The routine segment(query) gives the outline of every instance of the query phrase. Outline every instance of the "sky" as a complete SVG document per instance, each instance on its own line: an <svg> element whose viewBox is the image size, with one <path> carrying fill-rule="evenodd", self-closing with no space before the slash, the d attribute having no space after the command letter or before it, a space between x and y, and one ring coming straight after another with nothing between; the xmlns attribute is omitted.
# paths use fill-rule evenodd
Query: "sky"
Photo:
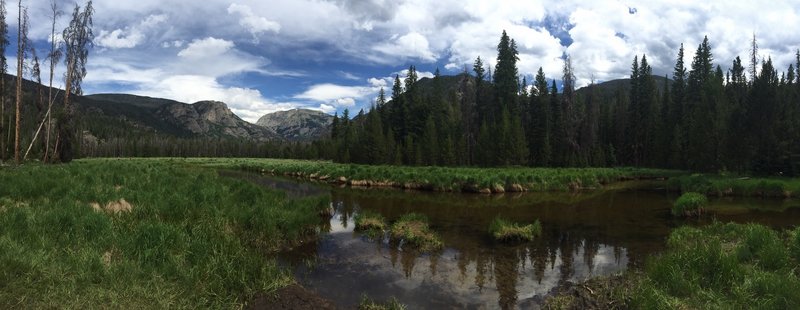
<svg viewBox="0 0 800 310"><path fill-rule="evenodd" d="M800 0L774 0L765 5L758 1L706 1L684 0L650 1L598 0L594 1L476 0L235 0L95 0L94 38L83 86L85 94L124 93L171 99L189 103L204 100L224 101L240 118L253 122L266 113L297 108L309 108L331 113L368 108L382 87L390 94L393 76L415 64L420 77L430 77L437 67L443 75L459 74L480 55L486 65L494 67L497 43L503 30L516 40L519 52L519 72L530 80L540 66L548 78L560 79L564 54L571 57L579 85L628 77L634 55L646 54L655 75L671 74L681 42L685 45L687 67L702 37L708 36L716 63L727 69L737 55L748 60L751 39L756 35L761 59L769 57L784 72L800 47ZM29 37L41 56L49 51L51 20L50 0L22 0L30 19ZM16 70L17 2L6 3L11 43L6 54L12 74ZM60 10L71 13L77 2L55 0ZM68 24L67 13L57 20L57 33ZM56 85L63 85L63 64L56 69Z"/></svg>

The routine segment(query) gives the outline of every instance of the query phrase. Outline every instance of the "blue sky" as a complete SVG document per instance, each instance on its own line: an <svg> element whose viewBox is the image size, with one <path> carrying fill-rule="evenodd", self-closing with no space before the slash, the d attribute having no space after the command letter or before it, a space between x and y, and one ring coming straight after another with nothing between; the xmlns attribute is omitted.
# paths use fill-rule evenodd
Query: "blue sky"
<svg viewBox="0 0 800 310"><path fill-rule="evenodd" d="M457 74L479 55L487 65L493 65L500 33L505 30L517 41L520 52L519 73L530 76L541 66L549 78L560 77L562 54L571 55L579 85L627 77L633 56L646 53L656 75L671 72L679 45L685 43L687 65L704 34L709 36L716 62L726 69L736 55L747 58L750 39L757 34L761 57L771 57L781 71L794 61L794 52L800 45L800 2L779 0L764 6L757 1L540 1L518 0L493 1L477 0L262 0L182 0L95 0L95 45L89 57L88 73L84 85L85 94L115 92L167 98L189 103L201 100L222 100L241 118L253 122L266 113L300 107L329 112L368 107L381 88L391 89L391 78L413 64L423 77L439 68L443 74ZM23 0L31 19L30 36L41 55L46 53L50 35L49 0ZM7 3L12 43L16 43L16 3ZM56 0L61 9L70 13L76 2ZM10 70L15 70L15 44L9 47ZM57 29L63 29L68 19L58 19Z"/></svg>

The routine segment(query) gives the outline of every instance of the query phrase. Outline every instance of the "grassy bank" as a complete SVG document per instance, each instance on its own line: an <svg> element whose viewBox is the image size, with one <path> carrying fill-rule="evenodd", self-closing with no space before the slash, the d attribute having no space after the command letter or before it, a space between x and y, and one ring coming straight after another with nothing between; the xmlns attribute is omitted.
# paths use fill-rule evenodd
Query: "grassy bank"
<svg viewBox="0 0 800 310"><path fill-rule="evenodd" d="M726 224L716 223L703 228L681 227L672 232L668 240L668 249L660 255L650 259L642 271L630 271L622 276L590 281L551 298L548 302L551 308L564 309L575 306L612 303L623 308L646 309L743 309L755 307L762 309L800 309L800 228L788 231L777 231L758 224ZM579 294L585 290L592 294Z"/></svg>
<svg viewBox="0 0 800 310"><path fill-rule="evenodd" d="M668 189L673 191L702 193L711 196L743 196L773 198L797 198L800 193L800 178L771 177L769 178L755 178L717 175L695 174L691 175L684 175L671 177L667 183Z"/></svg>
<svg viewBox="0 0 800 310"><path fill-rule="evenodd" d="M0 308L80 308L93 307L134 308L235 308L247 303L254 294L272 292L293 282L291 275L283 273L265 254L291 244L304 236L319 221L318 210L328 205L326 199L287 200L282 193L267 190L243 181L219 177L213 170L185 167L166 160L81 160L68 165L47 166L29 165L16 168L0 168L0 304Z"/></svg>
<svg viewBox="0 0 800 310"><path fill-rule="evenodd" d="M328 162L316 161L266 159L186 159L187 162L211 166L245 170L276 175L297 177L327 182L347 184L353 186L389 187L438 191L493 193L530 191L564 191L596 188L622 180L659 178L680 175L681 172L666 170L638 168L531 168L527 167L495 168L379 166L348 164L339 164Z"/></svg>

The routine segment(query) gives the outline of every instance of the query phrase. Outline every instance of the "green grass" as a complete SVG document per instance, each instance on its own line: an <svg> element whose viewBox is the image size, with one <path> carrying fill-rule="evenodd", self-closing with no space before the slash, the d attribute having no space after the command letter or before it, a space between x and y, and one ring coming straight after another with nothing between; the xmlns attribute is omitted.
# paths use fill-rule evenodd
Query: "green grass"
<svg viewBox="0 0 800 310"><path fill-rule="evenodd" d="M523 225L506 220L498 216L490 223L489 229L489 233L493 236L495 240L506 242L521 241L531 241L536 237L541 235L542 230L540 222L537 220L531 224Z"/></svg>
<svg viewBox="0 0 800 310"><path fill-rule="evenodd" d="M795 251L800 230L782 233L757 224L724 224L716 223L708 227L702 228L681 227L673 232L668 241L668 251L648 262L639 288L633 293L632 304L634 308L649 309L681 309L700 308L723 309L742 309L756 306L760 309L800 309L800 280L798 276L800 253Z"/></svg>
<svg viewBox="0 0 800 310"><path fill-rule="evenodd" d="M91 307L130 308L237 308L249 301L255 293L269 293L294 281L291 275L280 270L273 259L265 258L265 254L290 246L308 234L319 221L318 211L328 205L327 197L287 201L283 193L267 190L244 181L222 178L210 169L186 167L167 160L80 160L68 165L45 166L29 165L13 168L0 168L0 302L0 308L82 308ZM130 212L111 213L94 211L90 204L104 205L123 198L133 206Z"/></svg>
<svg viewBox="0 0 800 310"><path fill-rule="evenodd" d="M674 191L702 193L711 196L745 196L779 198L787 198L796 197L800 192L800 179L796 178L775 177L765 178L754 178L730 176L695 174L672 177L668 182L668 188Z"/></svg>
<svg viewBox="0 0 800 310"><path fill-rule="evenodd" d="M370 299L367 295L362 295L360 302L357 309L360 310L402 310L406 309L406 306L402 304L395 298L390 299L384 303L380 303Z"/></svg>
<svg viewBox="0 0 800 310"><path fill-rule="evenodd" d="M594 278L578 285L576 290L567 290L546 298L545 309L569 309L582 308L589 304L605 305L606 308L639 309L800 309L800 228L781 232L758 224L716 223L700 228L686 226L674 229L667 242L667 249L662 253L649 259L642 270L632 268L618 276Z"/></svg>
<svg viewBox="0 0 800 310"><path fill-rule="evenodd" d="M506 192L516 189L526 191L566 191L601 187L607 184L630 179L668 177L683 174L677 171L639 168L531 168L525 167L503 168L428 167L391 166L373 165L341 164L323 161L315 161L272 159L180 159L186 162L218 167L232 168L271 174L331 181L341 177L351 183L361 183L368 180L374 186L388 186L439 191L472 192L493 191L501 188Z"/></svg>
<svg viewBox="0 0 800 310"><path fill-rule="evenodd" d="M384 217L378 213L366 210L362 210L361 212L357 213L354 219L355 225L354 230L365 232L368 236L373 237L381 236L386 229L387 225Z"/></svg>
<svg viewBox="0 0 800 310"><path fill-rule="evenodd" d="M671 211L674 216L687 217L693 217L700 216L704 211L708 204L708 201L705 195L698 193L692 192L688 192L681 195L676 201L673 205Z"/></svg>
<svg viewBox="0 0 800 310"><path fill-rule="evenodd" d="M392 239L397 241L401 241L424 252L437 250L442 248L443 244L439 236L430 229L427 217L421 214L414 213L410 213L403 216L393 224L390 231Z"/></svg>

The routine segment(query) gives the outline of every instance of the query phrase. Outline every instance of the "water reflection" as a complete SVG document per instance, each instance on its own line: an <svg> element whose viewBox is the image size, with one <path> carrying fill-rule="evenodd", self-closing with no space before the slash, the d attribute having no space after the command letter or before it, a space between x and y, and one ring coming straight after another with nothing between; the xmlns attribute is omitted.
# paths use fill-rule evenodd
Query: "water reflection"
<svg viewBox="0 0 800 310"><path fill-rule="evenodd" d="M287 191L291 197L322 193L330 194L335 215L320 228L321 237L290 252L282 253L278 260L292 267L298 280L306 287L333 301L342 308L355 308L363 293L378 301L395 297L411 309L465 308L469 309L530 308L540 304L544 296L567 281L577 282L599 275L608 275L641 265L649 255L664 248L666 237L673 228L686 223L671 218L669 208L675 197L668 193L627 188L583 193L539 193L485 196L465 194L414 192L375 189L365 190L342 189L277 179L252 176L259 184ZM385 237L372 239L353 231L355 215L363 210L378 212L390 222L409 212L424 213L430 220L431 228L442 237L446 248L438 252L423 254L402 249ZM712 199L712 208L737 211L717 214L721 221L757 222L780 227L795 225L800 217L797 201ZM532 222L539 218L543 228L542 236L533 242L519 245L496 244L487 232L490 221L497 215L519 222ZM711 220L706 220L689 224L702 224ZM753 204L760 210L752 210Z"/></svg>

